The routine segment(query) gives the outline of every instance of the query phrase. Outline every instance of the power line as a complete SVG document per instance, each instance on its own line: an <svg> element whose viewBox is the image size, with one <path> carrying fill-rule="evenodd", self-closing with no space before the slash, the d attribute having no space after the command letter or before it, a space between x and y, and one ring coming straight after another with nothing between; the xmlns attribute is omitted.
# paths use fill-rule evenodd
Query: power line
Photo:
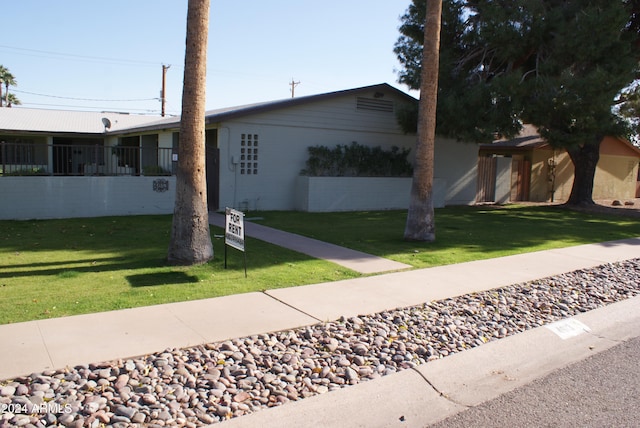
<svg viewBox="0 0 640 428"><path fill-rule="evenodd" d="M82 61L100 62L129 65L135 65L156 66L162 62L147 61L126 59L91 56L59 52L41 50L0 45L0 49L8 49L18 51L17 53L24 55L41 56L52 56L69 59L69 58Z"/></svg>
<svg viewBox="0 0 640 428"><path fill-rule="evenodd" d="M139 112L150 114L159 115L158 109L142 108L116 107L112 106L106 107L74 105L58 104L38 103L24 102L14 108L25 108L33 106L44 107L51 107L69 109L81 109L84 111L116 111ZM168 114L171 115L175 115L179 113L175 111L170 110Z"/></svg>
<svg viewBox="0 0 640 428"><path fill-rule="evenodd" d="M81 101L107 102L129 102L152 101L157 101L158 98L132 99L97 99L87 98L67 97L54 95L42 94L14 89L12 88L11 92L20 93L39 96L53 98L70 100Z"/></svg>

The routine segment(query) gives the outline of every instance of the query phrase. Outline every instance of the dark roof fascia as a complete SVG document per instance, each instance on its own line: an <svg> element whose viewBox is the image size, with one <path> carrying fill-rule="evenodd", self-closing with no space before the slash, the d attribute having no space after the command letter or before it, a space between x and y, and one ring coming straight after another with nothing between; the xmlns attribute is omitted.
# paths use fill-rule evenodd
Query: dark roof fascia
<svg viewBox="0 0 640 428"><path fill-rule="evenodd" d="M104 133L85 133L63 132L39 131L32 131L10 130L0 130L0 135L24 136L45 137L51 136L55 138L58 137L66 137L79 138L83 137L90 138L103 138L108 135Z"/></svg>
<svg viewBox="0 0 640 428"><path fill-rule="evenodd" d="M138 126L127 128L122 129L115 131L105 132L105 135L118 135L118 136L134 134L141 134L146 132L157 131L179 131L180 127L180 118L176 117L174 121L170 121L148 125Z"/></svg>
<svg viewBox="0 0 640 428"><path fill-rule="evenodd" d="M363 93L374 90L383 90L390 91L406 99L408 103L416 103L419 101L410 95L386 83L314 95L291 98L268 102L254 104L232 108L217 110L212 110L205 112L205 125L216 124L225 121L255 114L267 112L279 109L297 106L353 94ZM165 122L132 128L119 131L118 134L149 131L156 130L179 130L180 126L180 118L178 117L172 122Z"/></svg>
<svg viewBox="0 0 640 428"><path fill-rule="evenodd" d="M274 110L302 105L349 95L367 92L374 90L389 90L398 95L404 98L410 103L416 103L419 101L410 95L395 88L388 84L384 83L369 86L320 94L280 100L247 106L244 108L232 109L228 111L220 112L211 111L206 114L206 124L218 123L223 121L254 114L268 112Z"/></svg>
<svg viewBox="0 0 640 428"><path fill-rule="evenodd" d="M480 144L479 149L482 152L498 152L502 153L507 152L525 152L545 148L549 144L538 135L530 135L528 136L518 137L508 140L501 140L486 144Z"/></svg>
<svg viewBox="0 0 640 428"><path fill-rule="evenodd" d="M552 146L538 135L531 135L533 136L519 137L509 140L502 140L492 143L479 145L479 153L484 154L498 154L503 155L511 153L520 153L543 149L553 149ZM640 148L636 146L623 136L610 136L616 139L629 148L640 157ZM527 142L527 140L534 140L536 141Z"/></svg>

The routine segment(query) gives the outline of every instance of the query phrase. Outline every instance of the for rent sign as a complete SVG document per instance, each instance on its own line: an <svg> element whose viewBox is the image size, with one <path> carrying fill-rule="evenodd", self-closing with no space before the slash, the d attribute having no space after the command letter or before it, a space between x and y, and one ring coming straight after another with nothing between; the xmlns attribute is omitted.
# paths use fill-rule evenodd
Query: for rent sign
<svg viewBox="0 0 640 428"><path fill-rule="evenodd" d="M230 208L226 208L225 237L225 244L244 252L245 250L244 225L243 217L244 219L244 213Z"/></svg>

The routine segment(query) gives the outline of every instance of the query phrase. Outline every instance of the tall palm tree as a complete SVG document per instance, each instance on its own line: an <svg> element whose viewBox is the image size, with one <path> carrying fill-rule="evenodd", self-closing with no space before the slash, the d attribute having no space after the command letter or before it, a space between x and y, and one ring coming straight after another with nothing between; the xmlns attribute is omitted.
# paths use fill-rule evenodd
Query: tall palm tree
<svg viewBox="0 0 640 428"><path fill-rule="evenodd" d="M433 197L434 153L435 140L439 58L441 17L442 13L442 0L427 0L421 76L418 126L417 135L416 156L411 191L410 202L404 234L405 240L431 242L435 241L435 221Z"/></svg>
<svg viewBox="0 0 640 428"><path fill-rule="evenodd" d="M6 107L11 107L14 105L21 105L21 101L13 94L7 94L7 99L6 97L7 103Z"/></svg>
<svg viewBox="0 0 640 428"><path fill-rule="evenodd" d="M209 0L188 0L186 45L179 147L175 202L171 238L168 253L168 263L176 265L192 265L205 263L213 257L213 248L211 240L208 218L205 161L205 113L206 61L209 15Z"/></svg>
<svg viewBox="0 0 640 428"><path fill-rule="evenodd" d="M6 68L2 75L1 79L5 86L6 91L5 92L4 97L5 95L5 103L8 107L9 105L9 86L17 86L17 82L14 77Z"/></svg>
<svg viewBox="0 0 640 428"><path fill-rule="evenodd" d="M2 100L3 102L2 93L2 83L4 83L4 76L9 73L9 70L5 67L2 65L0 65L0 107L2 107Z"/></svg>

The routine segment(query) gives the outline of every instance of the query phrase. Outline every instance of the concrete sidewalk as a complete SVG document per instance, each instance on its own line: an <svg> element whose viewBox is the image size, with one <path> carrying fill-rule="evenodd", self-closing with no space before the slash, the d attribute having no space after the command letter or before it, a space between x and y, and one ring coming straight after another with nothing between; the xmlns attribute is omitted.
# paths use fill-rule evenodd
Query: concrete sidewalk
<svg viewBox="0 0 640 428"><path fill-rule="evenodd" d="M194 301L5 325L0 325L0 380L44 370L142 355L175 347L184 347L261 333L294 328L346 316L371 313L508 285L608 263L640 257L640 238L559 249L433 268L391 273L336 282ZM445 415L459 410L483 398L589 354L591 349L604 349L622 338L640 334L640 300L636 298L578 316L591 328L592 333L571 341L558 341L548 329L542 328L508 338L428 364L418 370L410 370L391 376L227 422L230 426L345 426L344 418L356 411L363 419L353 426L393 426L400 417L414 415L424 425L429 414ZM448 395L456 400L443 400L441 394ZM504 381L515 377L519 382Z"/></svg>

